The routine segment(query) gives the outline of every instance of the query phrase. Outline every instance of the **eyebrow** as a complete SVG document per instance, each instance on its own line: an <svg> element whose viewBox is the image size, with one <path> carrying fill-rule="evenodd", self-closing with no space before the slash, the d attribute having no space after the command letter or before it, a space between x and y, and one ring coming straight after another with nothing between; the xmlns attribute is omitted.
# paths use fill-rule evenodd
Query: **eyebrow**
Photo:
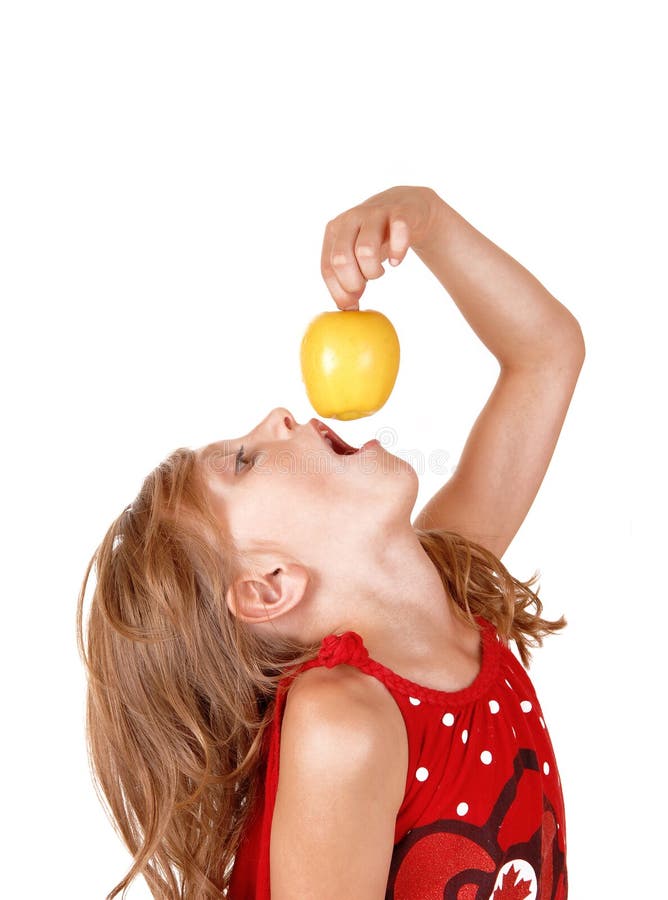
<svg viewBox="0 0 668 900"><path fill-rule="evenodd" d="M232 441L224 441L205 446L202 451L202 457L207 458L214 453L219 455L224 458L225 457L230 456L236 453L236 448L232 448ZM231 448L227 452L223 452L218 445L220 443Z"/></svg>
<svg viewBox="0 0 668 900"><path fill-rule="evenodd" d="M221 467L218 465L225 460L236 455L236 449L231 449L225 453L222 448L213 444L203 448L200 453L200 461L203 466L209 466L218 470L222 474L228 474L229 470L229 466ZM230 442L224 442L229 445Z"/></svg>

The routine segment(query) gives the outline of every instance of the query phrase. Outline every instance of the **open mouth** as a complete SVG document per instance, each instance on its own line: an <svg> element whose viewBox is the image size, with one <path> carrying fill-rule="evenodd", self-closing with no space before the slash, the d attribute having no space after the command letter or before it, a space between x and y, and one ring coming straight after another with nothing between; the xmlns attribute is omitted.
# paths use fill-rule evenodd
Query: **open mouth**
<svg viewBox="0 0 668 900"><path fill-rule="evenodd" d="M355 448L349 445L330 428L316 419L311 419L312 423L332 450L339 455L352 455L358 452L359 448Z"/></svg>

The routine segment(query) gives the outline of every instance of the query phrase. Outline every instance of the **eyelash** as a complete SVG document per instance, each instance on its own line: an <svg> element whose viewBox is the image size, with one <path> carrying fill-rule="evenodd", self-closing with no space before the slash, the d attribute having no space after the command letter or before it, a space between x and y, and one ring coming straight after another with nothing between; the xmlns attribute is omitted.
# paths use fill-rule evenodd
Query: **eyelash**
<svg viewBox="0 0 668 900"><path fill-rule="evenodd" d="M242 462L247 464L250 462L252 465L252 460L244 460L243 457L244 447L242 444L239 450L236 455L235 462L235 474L238 474L239 470L239 466Z"/></svg>

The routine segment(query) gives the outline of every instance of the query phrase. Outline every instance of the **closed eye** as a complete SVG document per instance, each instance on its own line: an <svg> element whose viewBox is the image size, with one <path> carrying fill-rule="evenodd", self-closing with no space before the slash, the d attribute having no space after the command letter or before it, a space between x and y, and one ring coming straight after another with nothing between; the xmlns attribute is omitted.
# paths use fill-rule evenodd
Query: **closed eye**
<svg viewBox="0 0 668 900"><path fill-rule="evenodd" d="M243 464L252 464L253 459L249 460L245 460L243 456L244 452L244 447L242 444L239 450L236 455L235 462L235 474L239 474L240 466Z"/></svg>

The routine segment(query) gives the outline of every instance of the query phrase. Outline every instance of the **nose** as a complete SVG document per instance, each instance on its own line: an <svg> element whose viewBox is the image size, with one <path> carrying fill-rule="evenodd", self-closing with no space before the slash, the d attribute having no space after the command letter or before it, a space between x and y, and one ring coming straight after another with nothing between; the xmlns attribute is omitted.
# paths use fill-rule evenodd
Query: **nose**
<svg viewBox="0 0 668 900"><path fill-rule="evenodd" d="M271 411L264 421L273 434L281 438L297 431L297 424L295 419L287 409L282 407L277 407Z"/></svg>

